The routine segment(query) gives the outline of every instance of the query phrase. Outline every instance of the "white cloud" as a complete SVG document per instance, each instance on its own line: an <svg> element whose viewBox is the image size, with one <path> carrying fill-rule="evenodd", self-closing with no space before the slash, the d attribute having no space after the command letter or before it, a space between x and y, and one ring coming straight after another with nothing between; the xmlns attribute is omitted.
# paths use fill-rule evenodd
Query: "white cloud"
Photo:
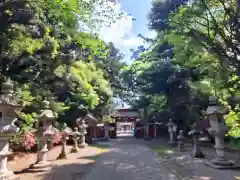
<svg viewBox="0 0 240 180"><path fill-rule="evenodd" d="M136 37L133 35L134 36L127 39L124 39L123 45L125 46L123 47L135 47L139 45L143 44L143 40L141 38L137 37Z"/></svg>
<svg viewBox="0 0 240 180"><path fill-rule="evenodd" d="M107 42L113 42L114 44L125 56L124 60L128 63L132 63L132 60L130 60L132 53L131 51L130 53L130 49L135 49L139 46L144 44L143 39L137 36L138 35L133 32L133 17L129 15L125 17L120 19L117 19L115 23L111 24L110 26L106 26L100 27L99 32L98 32L101 38ZM116 3L111 3L107 5L107 6L114 10L115 15L116 14L120 14L122 12L121 5L122 4ZM152 38L154 37L156 33L152 31L148 31L142 35ZM98 17L98 19L101 18L102 17Z"/></svg>
<svg viewBox="0 0 240 180"><path fill-rule="evenodd" d="M118 20L109 27L102 27L100 30L100 35L105 41L114 43L116 47L121 49L124 48L133 48L138 46L138 45L143 43L142 39L138 37L133 33L132 32L133 23L132 21L132 17L128 16L128 17Z"/></svg>
<svg viewBox="0 0 240 180"><path fill-rule="evenodd" d="M119 19L109 27L103 27L101 28L99 33L101 38L108 42L113 42L118 49L125 51L122 53L127 53L126 50L128 51L129 49L134 48L135 48L140 45L143 44L143 40L141 38L137 37L137 35L132 32L133 22L133 21L131 16L128 16L121 19ZM121 12L121 6L119 3L115 5L115 8L114 8L117 13Z"/></svg>

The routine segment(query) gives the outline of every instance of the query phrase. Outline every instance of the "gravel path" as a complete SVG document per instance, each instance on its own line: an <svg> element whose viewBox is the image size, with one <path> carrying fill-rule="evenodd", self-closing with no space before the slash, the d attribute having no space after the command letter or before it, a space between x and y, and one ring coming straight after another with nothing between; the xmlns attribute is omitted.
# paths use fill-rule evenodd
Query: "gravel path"
<svg viewBox="0 0 240 180"><path fill-rule="evenodd" d="M106 180L179 180L176 176L172 174L161 164L157 161L153 155L151 150L145 146L140 144L138 140L131 138L126 139L119 139L110 141L111 151L103 155L97 160L96 164L90 173L86 175L85 180L97 180L101 179Z"/></svg>
<svg viewBox="0 0 240 180"><path fill-rule="evenodd" d="M60 147L55 148L49 152L48 159L52 162L54 166L49 172L39 173L18 173L17 176L20 177L20 180L97 180L101 179L106 180L179 180L175 176L168 171L165 167L157 161L153 155L151 150L144 145L143 145L137 140L133 138L122 139L112 140L108 142L110 149L99 157L99 148L88 147L84 149L81 149L79 153L69 154L68 159L66 160L56 160L56 159L60 152ZM10 163L10 169L17 171L19 171L27 167L36 160L36 155L32 154L26 158L19 159ZM68 147L69 150L72 147Z"/></svg>

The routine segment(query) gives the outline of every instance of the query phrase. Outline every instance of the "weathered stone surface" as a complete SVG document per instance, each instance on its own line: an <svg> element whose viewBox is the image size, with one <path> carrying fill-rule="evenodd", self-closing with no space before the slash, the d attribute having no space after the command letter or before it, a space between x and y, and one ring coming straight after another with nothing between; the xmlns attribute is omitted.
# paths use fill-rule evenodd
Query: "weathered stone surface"
<svg viewBox="0 0 240 180"><path fill-rule="evenodd" d="M75 126L74 130L71 135L72 135L73 142L73 146L71 152L74 153L79 152L78 141L79 138L81 134L80 133L79 131L78 133L78 128L76 127Z"/></svg>
<svg viewBox="0 0 240 180"><path fill-rule="evenodd" d="M179 134L177 137L178 141L178 147L179 151L184 151L184 142L185 138L183 134L183 131L181 130L180 129Z"/></svg>
<svg viewBox="0 0 240 180"><path fill-rule="evenodd" d="M119 140L112 140L110 147L112 148L111 151L104 154L98 159L95 166L90 173L85 176L85 180L96 180L100 179L109 180L124 180L122 179L131 180L179 180L174 174L167 170L165 166L158 162L158 161L150 149L143 145L139 144L137 140L129 138L121 141Z"/></svg>
<svg viewBox="0 0 240 180"><path fill-rule="evenodd" d="M193 137L193 145L192 156L196 158L203 158L205 157L198 143L199 136L201 133L201 131L197 130L196 131L197 127L194 127L194 129L188 133L189 135Z"/></svg>
<svg viewBox="0 0 240 180"><path fill-rule="evenodd" d="M53 128L52 124L55 119L56 116L54 114L49 108L49 102L47 101L43 101L44 107L40 116L38 120L39 124L38 129L36 133L36 135L39 141L38 147L38 151L37 162L31 166L29 167L28 171L31 172L38 172L47 171L51 165L51 163L47 161L47 154L49 150L48 147L48 142L50 139L51 141L54 134L55 132L56 134L56 130L57 129Z"/></svg>
<svg viewBox="0 0 240 180"><path fill-rule="evenodd" d="M207 130L214 136L215 140L215 144L214 148L216 149L216 158L208 162L207 161L207 165L211 166L211 167L219 169L234 168L239 168L234 165L234 162L230 161L226 158L225 159L224 142L224 137L228 130L227 126L225 125L223 115L227 113L227 111L222 105L218 104L216 98L215 99L214 97L210 99L209 105L207 109L206 114L208 116L210 123L210 128Z"/></svg>

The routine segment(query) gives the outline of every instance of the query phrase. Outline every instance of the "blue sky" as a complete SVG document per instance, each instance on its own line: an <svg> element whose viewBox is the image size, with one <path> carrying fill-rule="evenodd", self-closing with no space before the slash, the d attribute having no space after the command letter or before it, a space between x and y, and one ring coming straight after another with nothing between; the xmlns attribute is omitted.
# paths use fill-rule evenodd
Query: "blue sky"
<svg viewBox="0 0 240 180"><path fill-rule="evenodd" d="M109 42L109 41L113 42L118 49L125 55L124 61L128 62L126 63L131 63L131 62L130 58L132 54L129 49L134 49L139 46L143 44L143 40L137 36L139 33L147 37L154 37L155 33L149 30L147 24L148 22L147 15L150 10L151 6L151 1L153 0L118 0L119 3L116 6L117 11L122 11L127 13L131 15L130 16L126 18L119 20L115 23L110 26L112 27L105 27L101 28L100 34L104 40ZM132 18L136 18L136 21L133 21Z"/></svg>

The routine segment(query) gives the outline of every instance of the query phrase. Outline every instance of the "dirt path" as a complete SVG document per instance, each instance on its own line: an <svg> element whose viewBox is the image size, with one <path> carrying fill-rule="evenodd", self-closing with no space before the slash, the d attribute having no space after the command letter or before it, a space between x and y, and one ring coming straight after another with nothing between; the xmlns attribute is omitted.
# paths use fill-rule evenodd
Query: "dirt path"
<svg viewBox="0 0 240 180"><path fill-rule="evenodd" d="M27 168L36 161L36 154L31 154L26 157L22 158L16 158L18 159L10 162L9 163L9 169L14 170L18 177L20 177L20 180L71 180L75 180L74 177L75 176L82 172L86 172L92 169L93 164L94 166L95 160L91 157L98 156L101 152L99 148L89 147L80 150L80 152L72 154L70 152L68 155L68 159L66 160L56 160L61 151L61 147L56 147L50 151L48 155L48 160L52 162L53 166L53 167L49 172L33 173L28 173L26 172L22 173L21 171ZM68 151L70 151L71 147L68 147Z"/></svg>

